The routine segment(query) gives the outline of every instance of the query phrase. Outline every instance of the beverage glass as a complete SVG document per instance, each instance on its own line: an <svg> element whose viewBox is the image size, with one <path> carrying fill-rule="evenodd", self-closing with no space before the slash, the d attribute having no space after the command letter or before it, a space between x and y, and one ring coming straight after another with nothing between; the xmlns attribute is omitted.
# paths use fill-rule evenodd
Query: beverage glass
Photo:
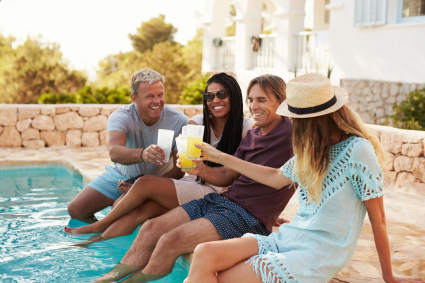
<svg viewBox="0 0 425 283"><path fill-rule="evenodd" d="M187 159L187 137L180 136L176 138L176 141L178 152L180 162L180 166L182 171L186 171L190 169L192 169L196 167L194 162L191 160Z"/></svg>
<svg viewBox="0 0 425 283"><path fill-rule="evenodd" d="M204 126L196 125L187 125L187 158L193 160L200 160L201 150L194 145L196 144L202 144L203 134L204 130Z"/></svg>
<svg viewBox="0 0 425 283"><path fill-rule="evenodd" d="M161 147L163 150L165 154L165 162L168 162L170 155L173 141L174 135L174 130L160 129L158 131L157 145Z"/></svg>

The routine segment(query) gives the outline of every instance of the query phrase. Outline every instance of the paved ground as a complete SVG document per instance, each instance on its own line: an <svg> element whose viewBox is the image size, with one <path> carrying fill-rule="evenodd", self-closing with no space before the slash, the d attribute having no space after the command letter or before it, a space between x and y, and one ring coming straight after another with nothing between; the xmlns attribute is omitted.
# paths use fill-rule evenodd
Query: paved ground
<svg viewBox="0 0 425 283"><path fill-rule="evenodd" d="M384 196L388 230L392 248L392 263L396 275L418 277L425 278L425 188L386 188ZM66 148L47 148L39 150L31 150L0 148L0 164L55 163L65 164L77 170L84 176L85 180L89 181L101 173L105 165L111 163L104 147L97 148L80 148L76 149ZM338 275L332 282L382 282L380 275L379 263L374 244L370 223L366 218L354 256L348 265ZM297 208L297 199L295 195L282 216L290 219L294 215Z"/></svg>

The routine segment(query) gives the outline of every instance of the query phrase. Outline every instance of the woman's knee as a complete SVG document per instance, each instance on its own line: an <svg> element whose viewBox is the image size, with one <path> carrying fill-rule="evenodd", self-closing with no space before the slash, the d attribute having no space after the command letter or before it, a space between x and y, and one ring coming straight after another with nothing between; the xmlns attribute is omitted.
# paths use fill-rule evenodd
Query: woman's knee
<svg viewBox="0 0 425 283"><path fill-rule="evenodd" d="M216 248L213 242L205 242L207 243L202 243L197 245L195 248L192 261L203 266L205 267L203 268L213 269L220 260L218 252L219 252Z"/></svg>

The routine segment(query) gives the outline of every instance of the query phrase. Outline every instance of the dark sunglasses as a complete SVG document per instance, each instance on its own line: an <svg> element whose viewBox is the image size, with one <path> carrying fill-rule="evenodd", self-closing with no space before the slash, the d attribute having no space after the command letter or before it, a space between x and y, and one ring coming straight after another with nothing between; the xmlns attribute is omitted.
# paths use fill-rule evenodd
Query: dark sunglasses
<svg viewBox="0 0 425 283"><path fill-rule="evenodd" d="M218 99L222 100L229 96L228 95L226 91L222 90L220 90L215 93L211 92L206 92L204 93L204 97L206 101L210 101L214 100L215 97L220 98Z"/></svg>

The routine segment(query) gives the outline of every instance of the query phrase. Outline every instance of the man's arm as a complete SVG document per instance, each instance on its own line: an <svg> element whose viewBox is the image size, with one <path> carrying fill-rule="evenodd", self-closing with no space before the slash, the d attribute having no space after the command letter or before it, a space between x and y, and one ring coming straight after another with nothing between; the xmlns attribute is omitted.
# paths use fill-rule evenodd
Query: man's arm
<svg viewBox="0 0 425 283"><path fill-rule="evenodd" d="M151 145L146 148L130 148L126 147L126 136L124 132L116 130L112 131L107 131L107 146L109 151L110 157L113 162L119 163L124 165L128 165L143 162L149 162L160 166L164 164L165 154L163 150L157 145Z"/></svg>
<svg viewBox="0 0 425 283"><path fill-rule="evenodd" d="M126 165L132 164L141 163L140 154L144 148L130 148L126 147L126 134L121 131L116 130L112 131L107 131L107 146L111 160L114 162Z"/></svg>

